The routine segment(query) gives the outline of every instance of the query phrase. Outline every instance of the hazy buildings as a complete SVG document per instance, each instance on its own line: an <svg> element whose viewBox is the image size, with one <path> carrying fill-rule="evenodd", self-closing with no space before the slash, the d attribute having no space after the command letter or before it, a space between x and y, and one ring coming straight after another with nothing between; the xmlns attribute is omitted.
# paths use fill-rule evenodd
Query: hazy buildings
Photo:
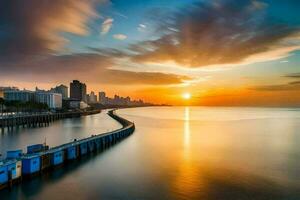
<svg viewBox="0 0 300 200"><path fill-rule="evenodd" d="M104 92L99 92L99 103L100 103L104 105L106 104L106 93Z"/></svg>
<svg viewBox="0 0 300 200"><path fill-rule="evenodd" d="M87 94L87 102L90 104L97 103L97 95L94 95L96 94L92 91L88 96Z"/></svg>
<svg viewBox="0 0 300 200"><path fill-rule="evenodd" d="M68 97L68 87L62 84L61 85L54 87L56 88L51 88L50 92L57 93L61 94L62 95L62 99L67 99Z"/></svg>
<svg viewBox="0 0 300 200"><path fill-rule="evenodd" d="M70 98L76 100L87 102L86 95L86 84L82 83L81 82L77 80L72 80L74 81L70 83Z"/></svg>
<svg viewBox="0 0 300 200"><path fill-rule="evenodd" d="M105 92L99 92L99 103L103 105L123 106L139 106L152 105L148 103L145 103L141 100L131 100L131 98L127 96L128 97L123 97L116 95L114 95L114 98L111 98L107 97Z"/></svg>

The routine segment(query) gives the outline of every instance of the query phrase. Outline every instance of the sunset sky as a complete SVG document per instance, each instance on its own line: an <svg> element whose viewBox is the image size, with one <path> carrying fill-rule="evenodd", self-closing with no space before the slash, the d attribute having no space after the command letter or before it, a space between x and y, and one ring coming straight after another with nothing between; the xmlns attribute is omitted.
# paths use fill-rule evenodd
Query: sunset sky
<svg viewBox="0 0 300 200"><path fill-rule="evenodd" d="M76 79L86 83L89 91L105 91L110 95L117 94L137 98L156 103L165 103L179 105L188 103L194 105L251 106L300 106L300 0L110 0L0 0L0 86L16 86L20 88L32 89L36 86L47 89L61 83L68 85L71 80ZM185 93L191 93L191 99L187 100L181 97Z"/></svg>

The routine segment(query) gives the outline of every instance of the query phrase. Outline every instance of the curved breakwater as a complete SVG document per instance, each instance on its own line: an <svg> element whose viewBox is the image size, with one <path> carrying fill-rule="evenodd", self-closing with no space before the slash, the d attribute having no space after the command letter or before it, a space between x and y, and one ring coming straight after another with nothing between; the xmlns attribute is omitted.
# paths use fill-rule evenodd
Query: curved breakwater
<svg viewBox="0 0 300 200"><path fill-rule="evenodd" d="M75 161L86 155L103 150L108 147L125 138L133 133L135 129L135 124L119 116L115 113L115 109L108 112L108 115L117 121L122 125L122 128L118 129L114 131L101 134L97 135L93 135L90 137L79 140L75 140L72 142L60 145L49 149L46 145L45 148L38 152L32 151L28 148L26 154L22 154L22 150L11 151L7 153L7 159L0 161L0 189L7 187L11 187L14 183L19 182L24 178L29 178L39 174L46 170L55 169L55 167L64 165L71 161ZM35 147L35 145L30 147Z"/></svg>

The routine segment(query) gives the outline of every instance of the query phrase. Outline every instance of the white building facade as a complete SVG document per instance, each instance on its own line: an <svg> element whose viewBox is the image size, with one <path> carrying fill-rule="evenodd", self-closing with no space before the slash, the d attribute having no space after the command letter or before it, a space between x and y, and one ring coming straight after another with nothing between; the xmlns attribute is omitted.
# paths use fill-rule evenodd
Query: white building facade
<svg viewBox="0 0 300 200"><path fill-rule="evenodd" d="M62 94L57 93L45 92L36 92L35 95L35 101L40 103L44 103L48 105L49 108L54 109L58 109L62 108Z"/></svg>
<svg viewBox="0 0 300 200"><path fill-rule="evenodd" d="M58 109L62 108L62 95L57 93L48 92L38 91L35 92L26 90L17 90L13 91L5 91L4 94L4 99L8 101L13 101L28 102L32 101L33 102L43 103L47 104L50 109Z"/></svg>

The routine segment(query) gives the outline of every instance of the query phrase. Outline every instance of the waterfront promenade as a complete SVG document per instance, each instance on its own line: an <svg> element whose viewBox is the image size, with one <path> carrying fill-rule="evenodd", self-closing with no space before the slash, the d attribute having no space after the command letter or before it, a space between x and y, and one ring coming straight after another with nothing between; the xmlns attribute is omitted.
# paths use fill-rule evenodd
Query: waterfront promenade
<svg viewBox="0 0 300 200"><path fill-rule="evenodd" d="M15 183L25 178L29 178L39 174L46 170L55 170L57 166L62 166L71 161L75 161L89 154L95 153L108 147L127 137L134 132L135 128L134 123L131 122L117 115L113 109L107 114L122 125L122 128L116 130L97 135L93 135L90 137L79 140L75 140L72 142L60 145L49 149L46 145L37 145L42 148L36 152L36 147L34 147L32 151L32 146L27 148L27 153L23 154L21 150L11 151L7 152L7 159L0 162L0 188L11 187Z"/></svg>

